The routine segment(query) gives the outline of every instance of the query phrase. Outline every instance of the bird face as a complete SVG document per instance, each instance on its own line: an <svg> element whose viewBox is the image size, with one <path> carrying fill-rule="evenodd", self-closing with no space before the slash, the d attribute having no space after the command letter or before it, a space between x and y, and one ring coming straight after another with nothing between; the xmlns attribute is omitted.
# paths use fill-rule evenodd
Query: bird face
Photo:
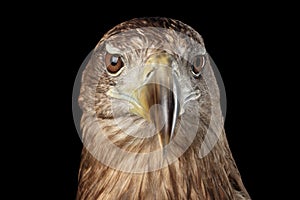
<svg viewBox="0 0 300 200"><path fill-rule="evenodd" d="M199 136L203 141L209 122L202 119L201 114L210 119L212 103L205 73L209 74L212 72L206 69L210 64L209 58L200 35L190 28L185 32L175 26L167 28L148 26L143 21L139 19L140 26L132 28L117 27L106 34L100 41L94 50L83 74L81 92L79 102L84 112L81 123L83 134L83 143L94 156L106 164L123 167L122 160L136 160L132 163L137 165L136 169L146 169L143 165L151 158L156 158L152 168L147 165L147 170L154 170L170 164L186 151L198 133L203 133ZM103 158L106 152L115 159ZM130 171L135 171L131 164ZM123 155L124 151L131 154ZM116 160L115 155L121 158Z"/></svg>
<svg viewBox="0 0 300 200"><path fill-rule="evenodd" d="M144 126L148 126L152 131L140 136L148 137L157 134L161 147L167 145L174 136L176 132L176 126L179 118L185 111L186 105L192 101L196 101L201 95L200 90L201 84L199 84L200 75L206 63L205 51L204 47L187 37L172 30L165 30L157 28L140 28L136 30L132 30L113 36L107 40L101 53L105 62L104 69L116 85L110 87L106 93L113 101L114 106L113 113L116 116L121 111L126 111L128 115L135 115L145 121ZM182 51L179 45L183 43L190 46Z"/></svg>
<svg viewBox="0 0 300 200"><path fill-rule="evenodd" d="M164 146L168 144L174 133L175 127L179 112L180 107L176 97L180 94L180 90L176 71L172 67L173 59L171 55L167 53L157 53L150 56L146 61L143 68L137 76L140 77L137 82L137 86L129 89L128 93L121 92L116 86L112 88L107 92L110 97L124 100L131 104L130 112L145 119L149 123L153 123L155 129L159 135L160 144Z"/></svg>

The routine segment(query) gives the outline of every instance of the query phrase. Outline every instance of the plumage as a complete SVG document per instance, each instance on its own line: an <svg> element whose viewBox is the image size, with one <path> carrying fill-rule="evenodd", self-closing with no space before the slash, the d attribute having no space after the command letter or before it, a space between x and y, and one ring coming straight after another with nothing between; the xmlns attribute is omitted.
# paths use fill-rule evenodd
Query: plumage
<svg viewBox="0 0 300 200"><path fill-rule="evenodd" d="M233 158L228 144L223 126L223 120L220 104L220 93L202 37L191 27L179 21L166 18L140 18L127 21L118 25L106 33L94 49L82 75L79 100L79 104L83 112L81 120L82 140L84 145L80 167L77 199L180 199L235 200L250 199Z"/></svg>

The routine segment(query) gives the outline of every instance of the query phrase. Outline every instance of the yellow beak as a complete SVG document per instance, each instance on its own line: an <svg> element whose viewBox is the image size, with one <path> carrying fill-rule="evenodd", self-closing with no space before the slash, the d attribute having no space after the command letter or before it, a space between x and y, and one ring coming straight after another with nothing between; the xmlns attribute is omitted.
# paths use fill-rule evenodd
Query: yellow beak
<svg viewBox="0 0 300 200"><path fill-rule="evenodd" d="M164 146L168 144L174 135L176 123L178 117L179 111L179 104L177 99L179 94L180 94L177 80L175 75L173 74L171 66L172 62L172 58L169 54L165 53L160 53L152 56L148 59L144 68L144 84L140 87L133 91L133 97L137 100L138 104L134 104L134 106L130 111L144 118L150 122L154 123L160 141L162 146Z"/></svg>

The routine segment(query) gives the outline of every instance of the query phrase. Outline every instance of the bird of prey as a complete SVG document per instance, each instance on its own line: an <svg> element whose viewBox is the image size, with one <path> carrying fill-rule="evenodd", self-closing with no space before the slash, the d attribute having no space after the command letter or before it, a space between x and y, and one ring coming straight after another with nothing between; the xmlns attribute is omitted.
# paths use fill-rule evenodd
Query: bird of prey
<svg viewBox="0 0 300 200"><path fill-rule="evenodd" d="M201 35L191 27L178 20L156 17L150 18L136 18L119 24L106 33L91 53L82 73L80 91L78 100L82 113L80 124L81 128L81 138L84 145L80 166L77 196L77 200L106 199L154 199L158 200L175 199L231 200L251 199L244 186L239 172L232 155L227 141L223 125L224 118L222 114L220 99L220 89L212 65L212 61L207 53Z"/></svg>

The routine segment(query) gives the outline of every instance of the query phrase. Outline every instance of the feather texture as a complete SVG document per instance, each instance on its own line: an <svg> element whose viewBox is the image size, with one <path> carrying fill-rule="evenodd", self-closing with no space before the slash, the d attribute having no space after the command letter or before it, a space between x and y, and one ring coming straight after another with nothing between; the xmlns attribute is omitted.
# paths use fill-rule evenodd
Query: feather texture
<svg viewBox="0 0 300 200"><path fill-rule="evenodd" d="M133 75L126 71L119 77L112 77L106 73L102 58L105 51L102 47L105 42L108 49L116 48L116 51L127 52L123 55L128 67L140 66L151 52L153 48L159 46L166 37L172 50L177 45L179 54L184 54L186 49L192 47L185 39L173 37L173 31L185 34L204 47L204 42L200 35L188 25L176 20L164 18L140 18L121 23L104 35L95 49L94 53L83 74L79 102L83 112L81 124L84 147L80 167L77 200L98 199L104 200L109 199L169 199L242 200L250 199L231 153L224 130L221 126L223 122L214 118L222 119L221 112L219 90L209 59L203 73L206 79L195 80L188 75L188 70L181 70L181 82L187 84L181 91L188 93L190 88L200 90L201 98L196 101L189 102L184 108L184 114L178 119L182 121L182 128L177 127L178 139L174 142L178 149L184 148L186 144L191 143L183 153L171 162L167 160L167 165L159 169L138 173L126 172L112 167L99 161L99 156L111 163L117 162L121 163L123 168L129 171L133 163L148 168L162 161L160 157L149 157L139 161L134 157L126 158L118 156L118 152L107 148L107 139L122 150L139 154L152 152L160 148L159 142L156 136L142 137L135 137L135 134L151 132L151 125L143 119L126 111L125 104L117 103L117 109L121 115L113 115L113 104L107 94L110 88L118 86L125 90L132 84L132 77L126 80L126 76ZM165 35L155 31L148 33L142 27L157 27L167 29ZM205 156L199 155L206 145L208 149L213 146L212 150ZM191 128L197 126L195 137L191 138ZM133 34L126 34L133 29L138 30ZM123 41L118 40L119 34L123 36ZM138 129L133 124L143 128ZM184 117L190 119L185 122ZM213 86L209 90L208 85ZM119 121L117 126L115 120ZM214 143L215 138L219 139Z"/></svg>

